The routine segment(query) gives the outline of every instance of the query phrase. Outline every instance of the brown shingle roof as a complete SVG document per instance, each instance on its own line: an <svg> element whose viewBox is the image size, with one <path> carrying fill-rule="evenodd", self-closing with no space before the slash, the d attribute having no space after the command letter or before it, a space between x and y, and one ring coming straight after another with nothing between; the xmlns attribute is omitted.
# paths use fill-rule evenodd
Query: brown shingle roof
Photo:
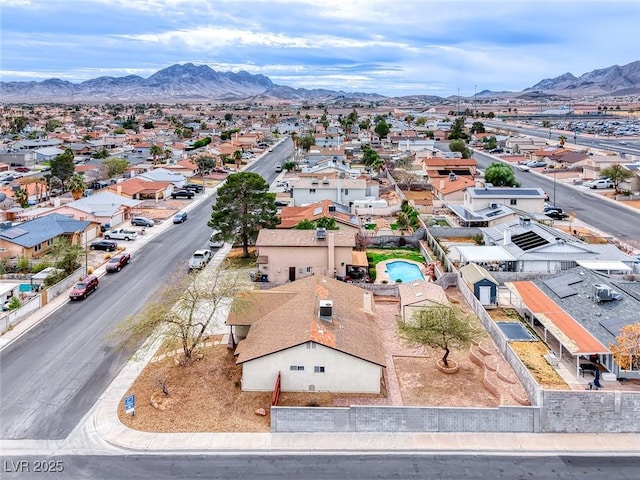
<svg viewBox="0 0 640 480"><path fill-rule="evenodd" d="M252 291L236 298L233 311L226 323L234 325L251 325L248 335L238 346L236 350L238 364L252 360L311 341L367 361L380 365L385 367L385 356L379 328L375 320L375 313L366 313L363 309L363 295L368 292L358 287L320 275L314 275L265 291ZM331 322L319 318L319 300L331 300L333 304L333 313Z"/></svg>

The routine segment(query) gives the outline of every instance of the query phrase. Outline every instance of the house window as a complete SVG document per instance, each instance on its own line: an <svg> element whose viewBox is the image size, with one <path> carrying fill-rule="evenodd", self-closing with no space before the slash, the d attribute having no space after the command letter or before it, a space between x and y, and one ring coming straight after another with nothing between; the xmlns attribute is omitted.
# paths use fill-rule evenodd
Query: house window
<svg viewBox="0 0 640 480"><path fill-rule="evenodd" d="M41 250L42 249L42 245L40 244L38 244L34 246L34 252L37 252Z"/></svg>
<svg viewBox="0 0 640 480"><path fill-rule="evenodd" d="M349 195L349 191L348 189L344 189L344 195Z"/></svg>
<svg viewBox="0 0 640 480"><path fill-rule="evenodd" d="M290 371L304 371L304 366L299 366L294 365L290 366Z"/></svg>
<svg viewBox="0 0 640 480"><path fill-rule="evenodd" d="M306 272L309 273L311 273L312 269L312 267L311 266L307 266L306 268Z"/></svg>
<svg viewBox="0 0 640 480"><path fill-rule="evenodd" d="M510 199L510 205L517 205L517 199Z"/></svg>
<svg viewBox="0 0 640 480"><path fill-rule="evenodd" d="M309 193L316 193L316 189L314 188L310 189L309 188Z"/></svg>
<svg viewBox="0 0 640 480"><path fill-rule="evenodd" d="M314 373L325 373L325 367L323 366L314 366Z"/></svg>

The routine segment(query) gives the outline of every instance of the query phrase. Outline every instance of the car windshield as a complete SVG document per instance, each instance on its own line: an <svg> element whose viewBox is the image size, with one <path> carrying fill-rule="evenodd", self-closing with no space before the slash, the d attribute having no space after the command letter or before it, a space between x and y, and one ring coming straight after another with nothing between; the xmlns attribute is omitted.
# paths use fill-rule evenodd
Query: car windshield
<svg viewBox="0 0 640 480"><path fill-rule="evenodd" d="M86 283L77 283L75 287L76 289L81 290L85 289L87 285Z"/></svg>
<svg viewBox="0 0 640 480"><path fill-rule="evenodd" d="M109 260L109 263L119 263L120 259L120 257L114 257Z"/></svg>

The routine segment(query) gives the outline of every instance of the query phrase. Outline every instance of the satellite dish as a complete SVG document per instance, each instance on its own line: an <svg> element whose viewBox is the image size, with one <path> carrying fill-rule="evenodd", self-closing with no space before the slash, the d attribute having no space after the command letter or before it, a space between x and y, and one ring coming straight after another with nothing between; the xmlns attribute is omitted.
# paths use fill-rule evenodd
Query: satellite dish
<svg viewBox="0 0 640 480"><path fill-rule="evenodd" d="M7 198L6 195L7 194L1 193L0 194L0 202L2 202Z"/></svg>

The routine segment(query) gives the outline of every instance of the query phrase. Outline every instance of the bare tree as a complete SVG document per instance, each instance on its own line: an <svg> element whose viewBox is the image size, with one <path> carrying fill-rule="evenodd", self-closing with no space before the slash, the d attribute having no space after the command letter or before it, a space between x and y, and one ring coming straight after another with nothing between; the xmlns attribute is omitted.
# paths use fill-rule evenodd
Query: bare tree
<svg viewBox="0 0 640 480"><path fill-rule="evenodd" d="M195 350L202 340L208 335L210 326L219 312L229 304L240 288L237 274L219 269L212 270L208 269L199 274L177 273L159 293L137 316L128 318L117 327L114 335L125 339L125 341L137 343L155 333L162 336L168 341L177 341L181 346L183 358L183 365L188 365L193 359Z"/></svg>

